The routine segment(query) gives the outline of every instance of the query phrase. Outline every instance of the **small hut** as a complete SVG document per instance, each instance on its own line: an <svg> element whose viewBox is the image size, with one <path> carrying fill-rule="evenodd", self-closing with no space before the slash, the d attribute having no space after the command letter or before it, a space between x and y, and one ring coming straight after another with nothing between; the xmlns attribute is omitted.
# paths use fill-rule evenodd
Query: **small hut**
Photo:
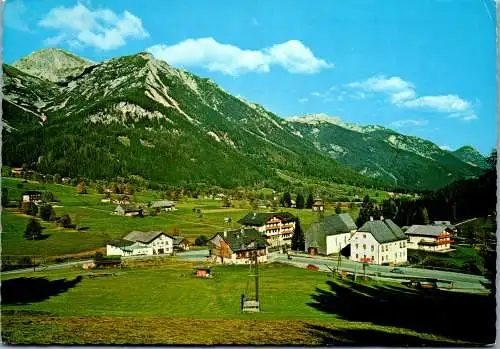
<svg viewBox="0 0 500 349"><path fill-rule="evenodd" d="M195 266L194 268L194 272L193 274L197 277L208 278L212 278L211 269L210 267L202 266Z"/></svg>

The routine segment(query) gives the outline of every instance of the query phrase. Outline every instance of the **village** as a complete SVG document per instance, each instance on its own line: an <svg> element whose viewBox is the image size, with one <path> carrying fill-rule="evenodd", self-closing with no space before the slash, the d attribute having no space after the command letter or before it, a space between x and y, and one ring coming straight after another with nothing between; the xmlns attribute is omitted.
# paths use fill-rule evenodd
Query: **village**
<svg viewBox="0 0 500 349"><path fill-rule="evenodd" d="M368 220L357 225L349 212L342 212L341 203L331 204L329 210L323 198L316 197L310 204L307 229L302 230L300 218L282 207L269 212L270 204L261 199L251 211L237 210L239 216L223 216L224 230L207 225L207 234L196 239L179 234L179 230L144 229L130 230L123 235L107 241L99 254L100 262L83 263L83 268L90 269L106 264L101 261L108 259L114 265L123 258L144 256L165 257L180 255L191 249L199 262L207 264L202 268L208 270L210 265L220 265L284 262L306 258L311 262L301 266L315 270L322 269L329 262L334 268L328 267L325 271L334 272L341 276L356 278L354 270L362 270L365 278L369 275L381 278L381 272L370 266L381 266L389 279L396 279L405 273L403 267L413 267L408 257L413 251L445 255L455 251L454 245L458 232L457 226L447 221L435 221L428 224L417 224L399 227L390 219L370 216ZM110 188L104 188L98 205L108 205L110 216L134 220L134 226L137 218L161 216L167 218L178 210L174 200L152 200L146 203L133 202L132 196L126 193L118 195ZM54 198L53 194L38 190L21 191L17 206L21 212L28 212L31 204L39 208L41 216L43 207L48 207L47 196ZM454 285L452 280L436 278L436 267L426 275L421 268L416 275L405 275L404 281L420 286L437 288L438 281ZM213 200L221 202L221 207L227 206L229 199L225 194L220 193L213 196ZM84 183L76 183L75 190L78 196L89 195ZM61 186L71 186L71 178L61 178ZM22 169L13 169L12 176L19 178ZM64 221L64 217L51 217L57 222ZM291 199L291 209L295 209L297 203ZM200 208L193 208L192 213L198 214ZM69 228L81 229L70 223ZM233 218L239 227L234 228ZM236 212L226 207L226 212Z"/></svg>
<svg viewBox="0 0 500 349"><path fill-rule="evenodd" d="M190 298L199 293L207 297L217 296L224 306L215 304L208 308L206 317L221 312L229 317L295 318L297 313L304 312L312 319L320 312L328 323L340 309L322 309L332 296L321 293L325 283L332 290L341 285L353 290L360 288L376 297L387 298L386 287L394 288L394 302L402 301L398 296L415 291L413 305L423 295L429 302L414 310L416 326L437 300L448 294L447 315L455 313L457 297L484 297L490 293L488 280L478 271L469 267L478 260L476 249L470 246L468 234L479 226L469 226L474 220L461 222L439 221L400 226L391 219L367 210L373 205L382 206L383 202L399 194L378 192L367 192L381 201L366 201L361 192L348 200L333 202L320 195L292 195L269 190L262 198L251 201L229 192L213 191L194 198L181 195L166 195L126 183L110 185L65 179L20 175L2 178L4 191L2 274L7 286L2 295L7 300L6 311L30 308L31 293L18 293L19 288L51 291L50 280L62 282L58 275L64 276L64 293L91 308L111 310L110 306L123 315L122 302L136 304L139 294L143 302L160 302L166 308L150 310L163 316L170 314L171 300L158 298L150 292L168 295L189 308L189 304L203 304ZM64 298L51 297L52 301L42 301L39 308L65 314ZM293 283L299 294L291 293L280 301L276 301ZM388 313L385 317L369 319L374 323L395 316ZM373 306L364 299L352 298L352 302ZM346 310L344 315L349 319L357 310ZM478 302L466 300L467 307L476 307ZM416 343L439 343L425 338ZM88 298L89 287L93 287L95 294ZM132 293L125 293L129 287L135 288ZM68 314L82 314L80 309Z"/></svg>

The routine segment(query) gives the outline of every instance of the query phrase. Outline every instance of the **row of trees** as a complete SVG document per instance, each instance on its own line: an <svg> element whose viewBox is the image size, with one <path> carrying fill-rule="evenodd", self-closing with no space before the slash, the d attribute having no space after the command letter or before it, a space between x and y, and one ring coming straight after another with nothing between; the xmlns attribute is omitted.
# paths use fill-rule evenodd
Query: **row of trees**
<svg viewBox="0 0 500 349"><path fill-rule="evenodd" d="M314 203L313 195L310 192L307 198L307 201L304 200L304 196L300 193L298 193L296 197L295 204L297 209L305 209L303 208L311 209ZM285 192L282 197L280 201L281 206L289 208L290 207L292 207L292 200L291 196L289 192Z"/></svg>

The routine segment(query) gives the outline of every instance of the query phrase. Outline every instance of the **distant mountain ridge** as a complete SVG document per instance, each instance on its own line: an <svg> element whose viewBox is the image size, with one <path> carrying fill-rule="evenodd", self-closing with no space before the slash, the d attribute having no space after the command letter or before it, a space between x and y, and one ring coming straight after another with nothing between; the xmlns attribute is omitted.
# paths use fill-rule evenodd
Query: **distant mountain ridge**
<svg viewBox="0 0 500 349"><path fill-rule="evenodd" d="M484 156L482 155L475 149L471 146L464 146L452 152L456 157L465 162L473 166L480 167L478 168L486 169L490 167L486 160Z"/></svg>
<svg viewBox="0 0 500 349"><path fill-rule="evenodd" d="M296 177L311 178L364 185L378 185L377 182L333 161L316 149L313 144L295 135L287 122L258 105L231 96L209 79L198 77L181 69L176 69L146 53L120 57L90 65L84 60L74 67L77 74L67 75L65 67L74 65L74 57L53 51L32 53L30 60L35 68L26 70L36 72L52 61L45 56L55 53L59 58L63 72L53 71L57 83L44 79L42 74L36 77L4 64L5 85L4 120L9 126L4 132L3 163L14 166L35 163L40 172L92 178L113 178L134 175L154 181L176 185L199 183L228 186L251 185L264 182L268 185L281 181L281 173L292 174ZM41 86L49 92L39 96L28 93L37 90Z"/></svg>
<svg viewBox="0 0 500 349"><path fill-rule="evenodd" d="M357 170L364 175L380 179L398 186L409 187L418 187L439 188L455 180L477 176L481 171L477 166L466 163L452 153L441 149L432 142L417 137L403 135L384 127L376 125L370 125L364 126L341 122L339 117L330 117L325 114L313 114L302 116L294 116L286 119L291 123L293 128L305 138L310 138L317 148L341 164Z"/></svg>
<svg viewBox="0 0 500 349"><path fill-rule="evenodd" d="M113 178L133 175L159 182L181 185L201 183L229 186L251 185L265 182L267 186L282 181L282 173L291 174L298 178L313 178L341 183L369 186L386 184L416 188L437 188L454 180L479 174L481 169L469 165L427 141L402 135L380 126L362 126L328 119L324 114L284 120L260 106L229 94L209 79L199 77L181 69L177 69L145 52L95 63L58 49L45 49L33 53L10 66L4 64L4 119L3 156L4 164L15 166L34 163L41 172L93 178ZM439 177L421 176L424 168L431 171ZM398 157L398 171L393 169L396 153Z"/></svg>

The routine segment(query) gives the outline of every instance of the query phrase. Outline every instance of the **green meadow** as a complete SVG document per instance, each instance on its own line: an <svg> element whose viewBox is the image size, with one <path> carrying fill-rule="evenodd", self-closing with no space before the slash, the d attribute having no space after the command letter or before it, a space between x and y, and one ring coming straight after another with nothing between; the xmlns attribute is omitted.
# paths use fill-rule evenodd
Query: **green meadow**
<svg viewBox="0 0 500 349"><path fill-rule="evenodd" d="M140 262L131 262L123 269L96 270L90 273L78 269L2 275L2 341L8 344L253 344L291 344L314 345L338 344L403 345L442 345L480 343L483 337L478 337L477 326L484 324L481 320L466 317L459 320L472 331L465 336L453 310L459 305L466 311L473 305L486 318L487 296L445 295L449 301L442 301L443 294L421 294L400 285L370 281L359 283L336 280L324 273L277 264L262 265L260 269L260 293L261 313L243 314L240 309L241 295L249 290L249 266L214 266L212 279L197 278L192 275L193 265L168 256L161 265L140 267ZM423 318L438 302L441 306L438 321L446 321L444 327L429 319L421 325ZM388 301L399 307L399 302L407 303L407 310L394 309ZM401 312L400 316L394 316L395 311ZM380 311L388 306L385 313Z"/></svg>
<svg viewBox="0 0 500 349"><path fill-rule="evenodd" d="M238 220L252 209L247 201L234 201L230 208L223 208L221 200L183 198L178 201L176 211L162 213L157 216L147 216L143 218L118 216L112 214L117 205L100 201L105 196L90 189L88 194L77 194L74 186L55 184L42 184L32 181L24 184L22 179L2 178L2 185L8 189L10 201L17 201L25 190L46 190L54 193L58 202L54 208L57 216L68 214L75 225L88 229L81 231L64 229L51 222L42 222L47 239L36 241L26 241L22 235L31 216L20 214L16 208L5 208L2 213L2 255L14 258L24 255L53 256L78 253L105 247L106 241L122 237L132 230L161 230L171 234L174 230L193 243L197 236L204 235L209 238L218 231L239 227ZM310 210L289 208L285 210L299 217L303 231L319 217ZM135 193L130 199L146 208L148 202L160 198L159 192L148 190ZM224 217L230 217L233 223L224 223ZM353 211L354 216L358 213ZM22 188L17 187L21 184Z"/></svg>

